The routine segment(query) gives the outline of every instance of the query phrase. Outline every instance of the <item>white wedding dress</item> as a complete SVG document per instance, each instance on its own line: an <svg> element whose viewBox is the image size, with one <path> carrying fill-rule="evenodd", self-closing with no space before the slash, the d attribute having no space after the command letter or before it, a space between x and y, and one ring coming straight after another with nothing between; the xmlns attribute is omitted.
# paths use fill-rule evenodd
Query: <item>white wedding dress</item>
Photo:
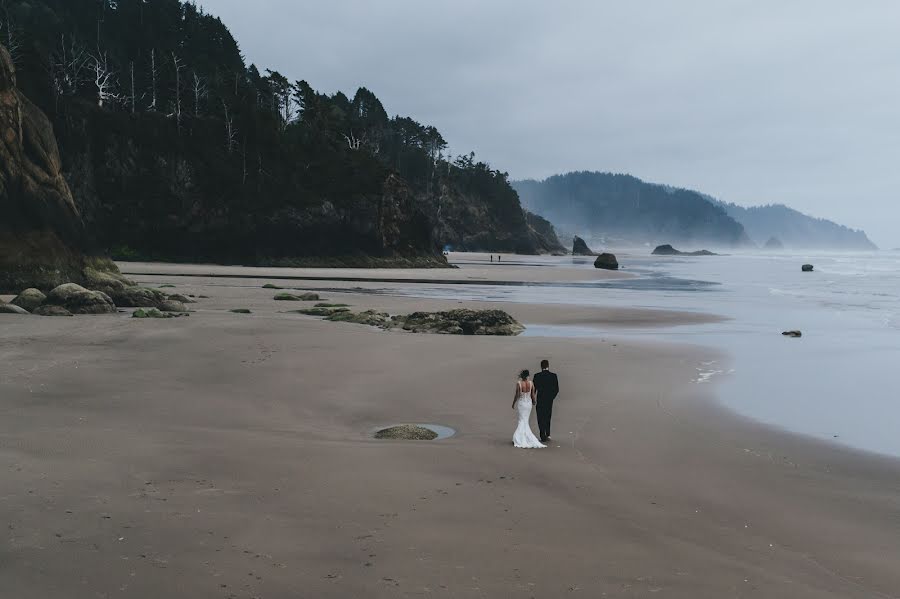
<svg viewBox="0 0 900 599"><path fill-rule="evenodd" d="M530 427L530 417L533 407L529 389L528 391L523 391L520 384L519 389L519 396L516 402L516 410L518 419L517 426L513 436L513 443L516 448L546 448L533 433Z"/></svg>

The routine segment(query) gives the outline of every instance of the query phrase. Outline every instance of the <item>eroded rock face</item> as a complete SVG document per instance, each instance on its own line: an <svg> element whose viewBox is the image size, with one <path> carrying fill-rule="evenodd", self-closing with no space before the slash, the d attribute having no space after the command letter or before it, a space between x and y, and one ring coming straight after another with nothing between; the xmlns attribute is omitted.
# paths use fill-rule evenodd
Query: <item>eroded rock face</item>
<svg viewBox="0 0 900 599"><path fill-rule="evenodd" d="M73 314L104 314L116 312L116 306L110 297L101 291L91 291L75 283L66 283L55 288L47 295L46 305L61 306Z"/></svg>
<svg viewBox="0 0 900 599"><path fill-rule="evenodd" d="M594 263L595 268L610 270L618 270L619 264L615 255L610 253L602 253L597 258Z"/></svg>
<svg viewBox="0 0 900 599"><path fill-rule="evenodd" d="M69 188L62 175L60 157L52 126L48 118L17 90L14 67L6 49L0 45L0 290L15 291L28 287L50 288L65 282L82 280L83 258L80 249L83 239L83 224Z"/></svg>

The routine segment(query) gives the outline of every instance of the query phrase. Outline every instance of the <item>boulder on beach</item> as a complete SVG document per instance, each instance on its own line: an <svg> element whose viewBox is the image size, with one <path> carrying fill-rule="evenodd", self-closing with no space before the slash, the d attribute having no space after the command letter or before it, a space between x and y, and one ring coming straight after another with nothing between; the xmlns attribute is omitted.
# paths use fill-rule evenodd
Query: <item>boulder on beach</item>
<svg viewBox="0 0 900 599"><path fill-rule="evenodd" d="M160 304L158 309L163 312L186 313L187 310L184 304L178 301L170 300L166 300Z"/></svg>
<svg viewBox="0 0 900 599"><path fill-rule="evenodd" d="M573 242L573 247L572 254L579 256L593 256L597 254L591 250L583 239L575 235Z"/></svg>
<svg viewBox="0 0 900 599"><path fill-rule="evenodd" d="M409 331L445 334L515 336L524 331L524 327L505 311L499 310L483 310L457 309L448 311L436 312L417 312L404 317L398 317L394 320L402 323L402 328Z"/></svg>
<svg viewBox="0 0 900 599"><path fill-rule="evenodd" d="M656 247L653 251L651 255L678 256L714 256L719 255L707 250L702 250L687 252L679 251L669 244L665 244Z"/></svg>
<svg viewBox="0 0 900 599"><path fill-rule="evenodd" d="M164 319L191 316L188 313L166 312L161 311L155 308L139 308L132 313L132 318L145 319Z"/></svg>
<svg viewBox="0 0 900 599"><path fill-rule="evenodd" d="M357 313L347 311L334 311L324 319L337 322L346 322L369 325L387 329L392 327L394 323L391 316L389 314L372 310L369 310Z"/></svg>
<svg viewBox="0 0 900 599"><path fill-rule="evenodd" d="M29 314L29 311L17 305L10 303L6 303L0 302L0 314L12 314L25 315Z"/></svg>
<svg viewBox="0 0 900 599"><path fill-rule="evenodd" d="M802 272L811 272L814 270L814 266L811 264L803 264L801 268Z"/></svg>
<svg viewBox="0 0 900 599"><path fill-rule="evenodd" d="M62 317L70 317L74 315L64 307L56 305L45 304L35 309L32 313L39 316Z"/></svg>
<svg viewBox="0 0 900 599"><path fill-rule="evenodd" d="M66 283L55 288L49 293L46 299L46 304L63 307L73 314L107 314L116 312L116 307L112 299L105 293L98 291L91 291L75 283Z"/></svg>
<svg viewBox="0 0 900 599"><path fill-rule="evenodd" d="M167 295L160 290L138 286L137 284L115 271L86 268L85 273L87 284L91 289L105 293L112 299L115 305L125 307L153 307L157 308L167 299Z"/></svg>
<svg viewBox="0 0 900 599"><path fill-rule="evenodd" d="M190 298L182 294L168 294L168 300L180 302L183 304L190 304L197 303L196 300Z"/></svg>
<svg viewBox="0 0 900 599"><path fill-rule="evenodd" d="M374 436L377 439L410 440L434 440L438 435L436 432L424 427L415 425L399 425L377 431Z"/></svg>
<svg viewBox="0 0 900 599"><path fill-rule="evenodd" d="M619 268L619 264L615 255L611 253L601 253L594 262L594 267L599 269L616 270Z"/></svg>
<svg viewBox="0 0 900 599"><path fill-rule="evenodd" d="M29 288L22 291L18 296L13 299L10 303L26 310L32 312L46 301L46 294L35 288Z"/></svg>
<svg viewBox="0 0 900 599"><path fill-rule="evenodd" d="M796 338L798 338L802 336L802 332L798 330L788 330L790 331L786 331L782 332L782 335L789 337Z"/></svg>
<svg viewBox="0 0 900 599"><path fill-rule="evenodd" d="M319 301L320 299L318 294L311 292L304 292L299 294L281 293L275 295L273 300L280 301Z"/></svg>

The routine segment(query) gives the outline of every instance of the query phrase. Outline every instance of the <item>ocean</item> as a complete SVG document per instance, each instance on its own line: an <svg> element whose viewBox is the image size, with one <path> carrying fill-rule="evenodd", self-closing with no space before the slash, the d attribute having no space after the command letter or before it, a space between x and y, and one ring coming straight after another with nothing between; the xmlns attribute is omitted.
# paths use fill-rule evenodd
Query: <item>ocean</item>
<svg viewBox="0 0 900 599"><path fill-rule="evenodd" d="M526 335L574 337L635 338L710 346L725 352L729 360L701 365L693 381L697 385L716 384L719 401L741 415L790 431L876 453L900 456L900 252L838 253L744 253L699 257L655 257L641 252L617 254L625 270L637 278L559 284L402 286L389 292L427 297L598 306L626 306L713 313L727 318L724 322L657 329L639 329L542 326L538 323L526 323ZM592 272L592 260L578 257L517 258L518 263L547 267L576 264ZM783 330L802 330L801 339L781 336ZM803 263L814 264L814 272L800 272Z"/></svg>

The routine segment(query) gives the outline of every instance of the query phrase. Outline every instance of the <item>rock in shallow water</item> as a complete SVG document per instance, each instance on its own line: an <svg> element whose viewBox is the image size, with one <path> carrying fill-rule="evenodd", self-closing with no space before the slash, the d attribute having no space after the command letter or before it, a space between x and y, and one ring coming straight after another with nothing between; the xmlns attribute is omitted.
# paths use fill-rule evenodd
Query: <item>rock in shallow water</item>
<svg viewBox="0 0 900 599"><path fill-rule="evenodd" d="M595 268L610 270L618 270L619 266L616 256L610 253L602 253L597 258L594 263Z"/></svg>
<svg viewBox="0 0 900 599"><path fill-rule="evenodd" d="M782 332L782 335L789 337L798 338L802 336L802 332L798 330L788 330L790 331L786 331Z"/></svg>
<svg viewBox="0 0 900 599"><path fill-rule="evenodd" d="M811 272L814 270L814 266L811 264L806 264L802 265L801 270L804 272Z"/></svg>
<svg viewBox="0 0 900 599"><path fill-rule="evenodd" d="M414 440L432 440L437 438L438 434L430 429L424 427L413 425L400 425L378 431L375 435L376 439Z"/></svg>

